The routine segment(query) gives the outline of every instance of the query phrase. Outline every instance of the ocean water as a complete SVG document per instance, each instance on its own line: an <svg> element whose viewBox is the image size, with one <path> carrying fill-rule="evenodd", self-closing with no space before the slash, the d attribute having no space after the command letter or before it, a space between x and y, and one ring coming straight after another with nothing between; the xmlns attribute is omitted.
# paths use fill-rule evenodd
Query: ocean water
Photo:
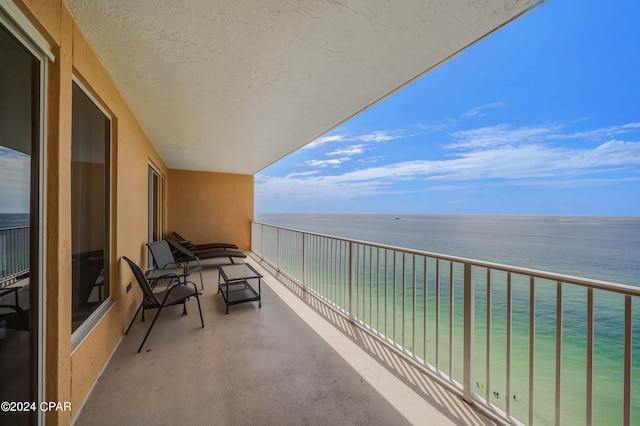
<svg viewBox="0 0 640 426"><path fill-rule="evenodd" d="M285 227L427 251L631 285L640 286L640 217L576 216L318 214L260 214L255 220ZM461 270L454 270L454 304L449 304L449 270L444 264L437 279L433 260L416 262L415 282L411 273L404 277L405 285L391 286L394 277L381 269L380 253L373 251L358 254L364 273L356 285L356 316L434 365L437 361L442 372L451 371L455 380L462 381L462 341L463 319ZM529 407L529 286L526 277L513 276L513 287L511 393L506 395L506 347L507 331L506 274L494 272L491 277L490 375L487 375L487 297L486 272L476 271L474 355L474 391L502 410L506 410L506 398L510 401L511 414L520 421L527 423ZM622 425L624 368L624 297L595 290L594 327L594 424ZM586 352L587 294L586 289L564 285L562 297L562 330L561 421L565 424L584 424L586 420ZM534 420L536 424L555 424L557 284L537 279L535 298L536 305L534 403ZM633 300L633 338L632 424L640 424L640 354L640 301ZM344 306L346 299L346 276L329 277L311 271L309 277L316 289ZM441 281L439 349L436 354L436 297L434 281ZM450 332L453 339L453 357L449 366ZM403 277L395 276L397 284L403 282ZM394 259L386 258L389 266Z"/></svg>
<svg viewBox="0 0 640 426"><path fill-rule="evenodd" d="M0 229L10 228L17 227L25 226L29 226L29 214L18 213L4 214L0 213Z"/></svg>
<svg viewBox="0 0 640 426"><path fill-rule="evenodd" d="M264 213L255 215L257 221L308 231L463 257L619 283L640 286L640 216L570 216L522 215L399 215L377 214L316 214Z"/></svg>

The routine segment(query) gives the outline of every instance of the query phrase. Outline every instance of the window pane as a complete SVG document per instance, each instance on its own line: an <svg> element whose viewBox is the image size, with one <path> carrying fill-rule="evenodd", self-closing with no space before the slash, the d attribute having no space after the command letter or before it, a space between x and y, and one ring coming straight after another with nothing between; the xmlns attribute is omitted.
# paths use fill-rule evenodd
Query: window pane
<svg viewBox="0 0 640 426"><path fill-rule="evenodd" d="M148 201L149 199L148 208L149 210L148 215L149 222L148 237L149 241L157 241L163 238L163 223L162 219L163 205L163 177L151 166L149 166L148 171Z"/></svg>
<svg viewBox="0 0 640 426"><path fill-rule="evenodd" d="M72 311L72 331L76 330L109 296L109 286L105 274L107 270L108 200L108 188L110 121L85 93L74 82L72 104L72 163L71 167L72 205L72 268L73 276Z"/></svg>

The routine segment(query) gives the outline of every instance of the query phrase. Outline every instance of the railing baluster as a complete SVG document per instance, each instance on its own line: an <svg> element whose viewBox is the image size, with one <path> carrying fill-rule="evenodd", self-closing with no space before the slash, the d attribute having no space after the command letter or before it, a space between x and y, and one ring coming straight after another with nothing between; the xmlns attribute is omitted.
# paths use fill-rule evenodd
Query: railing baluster
<svg viewBox="0 0 640 426"><path fill-rule="evenodd" d="M369 324L373 325L373 297L372 299L373 294L371 291L373 281L373 247L369 246Z"/></svg>
<svg viewBox="0 0 640 426"><path fill-rule="evenodd" d="M473 368L474 348L474 305L475 295L474 282L472 274L472 266L468 263L464 263L464 345L463 390L463 397L466 402L471 403L473 399L472 396L472 382L474 367Z"/></svg>
<svg viewBox="0 0 640 426"><path fill-rule="evenodd" d="M587 288L587 346L586 387L586 423L588 426L592 425L593 421L593 362L594 340L594 296L592 288Z"/></svg>
<svg viewBox="0 0 640 426"><path fill-rule="evenodd" d="M336 240L333 240L333 251L331 254L331 267L333 270L333 304L337 306L338 298L338 289L339 285L338 284L339 280L338 257L338 247L340 247L340 241Z"/></svg>
<svg viewBox="0 0 640 426"><path fill-rule="evenodd" d="M397 343L396 334L396 316L397 294L397 265L396 252L394 249L393 254L393 324L392 322L393 330L393 340L394 344Z"/></svg>
<svg viewBox="0 0 640 426"><path fill-rule="evenodd" d="M313 289L318 296L322 297L322 289L321 285L322 269L322 248L321 250L322 237L315 237L315 253L316 251L315 260L315 268L313 284Z"/></svg>
<svg viewBox="0 0 640 426"><path fill-rule="evenodd" d="M346 310L344 302L346 298L345 295L346 287L344 284L349 280L345 279L346 273L345 274L346 266L346 262L344 262L344 254L345 242L341 241L340 248L340 263L341 277L340 284L341 282L340 289L340 299L341 307Z"/></svg>
<svg viewBox="0 0 640 426"><path fill-rule="evenodd" d="M625 324L624 329L624 407L623 424L627 426L631 425L631 408L632 374L632 297L629 295L625 295L625 311L624 320Z"/></svg>
<svg viewBox="0 0 640 426"><path fill-rule="evenodd" d="M354 306L353 291L355 267L354 263L353 248L353 242L349 242L349 256L350 260L349 277L349 321L353 323L354 321Z"/></svg>
<svg viewBox="0 0 640 426"><path fill-rule="evenodd" d="M388 291L388 272L387 265L388 253L387 249L384 249L384 253L385 257L384 262L384 302L384 333L385 337L388 337L387 323L387 319Z"/></svg>
<svg viewBox="0 0 640 426"><path fill-rule="evenodd" d="M406 332L406 320L405 316L406 308L406 256L404 252L402 254L402 325L401 323L402 329L402 346L403 350L406 350L405 338Z"/></svg>
<svg viewBox="0 0 640 426"><path fill-rule="evenodd" d="M331 301L332 293L332 282L333 278L332 267L332 246L333 248L332 240L328 239L326 241L326 263L325 261L326 267L326 296L327 300Z"/></svg>
<svg viewBox="0 0 640 426"><path fill-rule="evenodd" d="M376 310L376 330L379 334L380 330L380 264L379 262L380 250L379 246L376 250L376 305L377 303Z"/></svg>
<svg viewBox="0 0 640 426"><path fill-rule="evenodd" d="M10 270L12 273L12 275L15 274L16 266L16 258L15 253L11 253L10 260ZM15 232L13 229L10 233L10 235L11 247L15 247L16 243Z"/></svg>
<svg viewBox="0 0 640 426"><path fill-rule="evenodd" d="M313 292L317 293L316 285L317 279L317 244L318 236L312 236L312 240L310 246L312 252L311 259L311 276L309 284Z"/></svg>
<svg viewBox="0 0 640 426"><path fill-rule="evenodd" d="M303 290L305 291L307 290L308 270L308 264L307 255L308 257L307 248L307 235L301 232L302 240L302 274Z"/></svg>
<svg viewBox="0 0 640 426"><path fill-rule="evenodd" d="M417 255L413 254L413 259L412 263L413 269L413 293L412 297L413 301L413 308L412 317L413 315L412 324L412 353L414 357L417 355L416 340L416 288L417 290L416 281L417 276L416 269L416 256Z"/></svg>
<svg viewBox="0 0 640 426"><path fill-rule="evenodd" d="M562 342L563 312L562 289L562 283L557 281L557 290L556 321L556 376L555 378L556 382L555 387L555 424L560 426L561 418L561 386L562 364Z"/></svg>
<svg viewBox="0 0 640 426"><path fill-rule="evenodd" d="M356 254L355 258L356 272L355 278L354 289L356 294L356 298L355 309L354 317L361 318L359 311L360 304L359 303L360 294L359 290L358 285L360 278L360 244L356 244Z"/></svg>
<svg viewBox="0 0 640 426"><path fill-rule="evenodd" d="M436 325L435 348L436 349L435 353L436 361L435 359L436 370L440 371L439 362L439 358L440 350L439 346L440 340L439 336L440 332L440 259L436 259Z"/></svg>
<svg viewBox="0 0 640 426"><path fill-rule="evenodd" d="M366 260L367 246L363 244L362 263L362 322L366 324Z"/></svg>
<svg viewBox="0 0 640 426"><path fill-rule="evenodd" d="M323 297L328 301L328 287L329 275L328 271L329 265L329 258L328 251L329 241L327 238L323 238L323 281L322 279L323 287Z"/></svg>
<svg viewBox="0 0 640 426"><path fill-rule="evenodd" d="M423 303L424 303L423 309L424 313L423 322L424 322L423 337L423 358L425 365L427 362L427 336L428 338L427 328L428 320L427 322L428 310L428 279L427 258L425 255L423 261L424 278L423 285L424 299Z"/></svg>
<svg viewBox="0 0 640 426"><path fill-rule="evenodd" d="M453 381L453 364L454 322L454 265L452 261L450 261L450 269L449 273L450 277L450 298L449 302L450 306L449 313L449 320L450 324L449 331L449 379Z"/></svg>
<svg viewBox="0 0 640 426"><path fill-rule="evenodd" d="M507 275L507 334L506 338L507 342L506 353L506 404L506 414L508 418L511 416L511 367L512 333L512 276L510 272Z"/></svg>
<svg viewBox="0 0 640 426"><path fill-rule="evenodd" d="M324 298L325 269L324 266L324 247L325 237L319 237L318 240L318 282L316 290L318 294L321 298Z"/></svg>
<svg viewBox="0 0 640 426"><path fill-rule="evenodd" d="M534 425L534 381L535 359L535 310L536 306L535 299L535 280L532 275L530 278L530 331L529 354L529 417L528 422L529 426Z"/></svg>
<svg viewBox="0 0 640 426"><path fill-rule="evenodd" d="M486 290L487 294L486 299L486 363L485 382L486 380L485 399L487 404L491 404L490 394L491 382L491 339L492 317L492 303L491 280L491 269L487 268Z"/></svg>

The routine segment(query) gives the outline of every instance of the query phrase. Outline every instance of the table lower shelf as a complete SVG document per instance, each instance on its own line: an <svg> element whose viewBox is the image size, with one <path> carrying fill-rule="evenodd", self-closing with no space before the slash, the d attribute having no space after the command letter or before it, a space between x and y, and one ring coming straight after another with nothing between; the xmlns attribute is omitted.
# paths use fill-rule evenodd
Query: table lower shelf
<svg viewBox="0 0 640 426"><path fill-rule="evenodd" d="M246 281L237 281L239 282L223 283L220 284L220 291L227 306L247 302L260 301L260 294L254 290L252 286Z"/></svg>

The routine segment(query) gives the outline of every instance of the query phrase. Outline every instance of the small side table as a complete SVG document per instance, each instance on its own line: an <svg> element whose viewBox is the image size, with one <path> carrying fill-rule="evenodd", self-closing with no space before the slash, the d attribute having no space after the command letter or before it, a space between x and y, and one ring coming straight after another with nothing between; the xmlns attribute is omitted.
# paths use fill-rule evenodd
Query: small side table
<svg viewBox="0 0 640 426"><path fill-rule="evenodd" d="M244 263L239 264L223 265L218 267L219 271L218 292L223 294L222 295L226 305L226 315L229 310L229 305L233 305L246 302L259 301L259 307L261 307L261 281L262 275L257 272L251 265ZM258 292L248 282L252 279L258 279ZM221 284L221 277L223 281Z"/></svg>

